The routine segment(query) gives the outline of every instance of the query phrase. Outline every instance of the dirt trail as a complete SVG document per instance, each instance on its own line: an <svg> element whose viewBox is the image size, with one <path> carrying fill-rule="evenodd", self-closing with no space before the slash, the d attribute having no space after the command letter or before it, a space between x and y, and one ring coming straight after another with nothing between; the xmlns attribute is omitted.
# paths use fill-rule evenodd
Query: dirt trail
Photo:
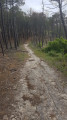
<svg viewBox="0 0 67 120"><path fill-rule="evenodd" d="M26 62L26 63L22 69L22 66L20 71L21 73L21 78L15 86L16 91L14 96L14 103L12 104L13 108L11 112L12 113L8 115L8 114L3 116L3 120L67 120L67 90L66 86L64 90L64 86L62 81L61 83L61 79L57 73L44 62L39 59L39 58L35 56L31 49L29 48L27 44L25 44L25 47L28 52L30 56L30 57Z"/></svg>

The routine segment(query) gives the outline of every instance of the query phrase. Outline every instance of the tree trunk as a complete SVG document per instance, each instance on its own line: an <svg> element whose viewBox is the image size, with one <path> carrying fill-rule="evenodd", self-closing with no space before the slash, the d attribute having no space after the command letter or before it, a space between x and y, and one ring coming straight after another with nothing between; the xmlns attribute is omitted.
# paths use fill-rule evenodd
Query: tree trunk
<svg viewBox="0 0 67 120"><path fill-rule="evenodd" d="M65 24L64 18L63 17L62 8L62 4L59 0L59 5L60 15L63 26L66 38L67 40L67 30Z"/></svg>
<svg viewBox="0 0 67 120"><path fill-rule="evenodd" d="M0 2L1 14L1 27L2 33L1 31L3 40L5 42L6 48L7 50L8 48L7 41L5 36L5 32L3 19L3 14L2 3Z"/></svg>

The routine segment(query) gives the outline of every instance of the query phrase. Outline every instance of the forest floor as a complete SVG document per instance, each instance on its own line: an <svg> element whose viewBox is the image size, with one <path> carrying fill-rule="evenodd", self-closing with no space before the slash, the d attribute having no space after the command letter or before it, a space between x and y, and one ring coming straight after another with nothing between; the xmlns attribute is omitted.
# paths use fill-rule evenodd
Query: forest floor
<svg viewBox="0 0 67 120"><path fill-rule="evenodd" d="M0 59L0 66L2 65L2 70L0 70L1 71L3 71L2 73L0 72L0 120L67 120L67 83L65 79L56 71L52 68L50 68L48 64L39 58L35 56L33 52L28 46L28 44L25 44L26 54L27 54L28 51L28 55L25 56L30 56L28 57L24 57L25 59L23 60L21 56L22 55L19 55L21 60L18 60L18 52L15 58L14 60L13 57L7 57L6 61L2 61L2 56ZM26 61L25 63L21 61ZM1 62L3 62L3 64L1 64ZM8 68L7 66L8 63ZM25 51L24 54L25 55ZM15 63L14 61L15 59Z"/></svg>

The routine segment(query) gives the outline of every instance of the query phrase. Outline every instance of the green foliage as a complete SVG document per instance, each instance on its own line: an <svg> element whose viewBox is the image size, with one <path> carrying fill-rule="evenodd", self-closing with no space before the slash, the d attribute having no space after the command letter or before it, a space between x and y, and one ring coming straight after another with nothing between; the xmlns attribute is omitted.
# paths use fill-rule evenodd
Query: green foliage
<svg viewBox="0 0 67 120"><path fill-rule="evenodd" d="M46 47L42 49L42 51L48 53L46 52L53 51L54 51L58 53L65 53L63 54L67 53L67 40L65 40L65 39L61 37L60 40L58 37L56 40L49 42L47 46Z"/></svg>
<svg viewBox="0 0 67 120"><path fill-rule="evenodd" d="M67 60L67 52L64 56L65 60Z"/></svg>
<svg viewBox="0 0 67 120"><path fill-rule="evenodd" d="M53 57L57 57L59 55L56 53L57 52L52 50L48 52L48 55Z"/></svg>
<svg viewBox="0 0 67 120"><path fill-rule="evenodd" d="M37 47L41 48L42 46L42 42L39 43L41 44L37 44Z"/></svg>

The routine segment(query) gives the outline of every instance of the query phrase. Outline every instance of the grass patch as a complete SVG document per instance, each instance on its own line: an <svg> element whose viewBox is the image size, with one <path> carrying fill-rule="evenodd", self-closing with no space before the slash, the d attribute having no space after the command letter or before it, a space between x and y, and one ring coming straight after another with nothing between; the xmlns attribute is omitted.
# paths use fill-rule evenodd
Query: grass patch
<svg viewBox="0 0 67 120"><path fill-rule="evenodd" d="M50 66L55 68L59 71L61 71L66 77L67 75L67 54L60 53L53 50L46 52L44 52L44 48L40 48L33 46L30 42L30 45L29 45L37 56L41 58L39 59L41 59L47 62Z"/></svg>
<svg viewBox="0 0 67 120"><path fill-rule="evenodd" d="M17 60L18 58L18 60L23 62L28 58L28 54L27 53L23 53L19 52L20 53L16 53L14 54Z"/></svg>
<svg viewBox="0 0 67 120"><path fill-rule="evenodd" d="M25 62L28 58L29 57L27 52L25 50L24 46L21 45L18 50L14 53L14 57L18 60L22 62Z"/></svg>

